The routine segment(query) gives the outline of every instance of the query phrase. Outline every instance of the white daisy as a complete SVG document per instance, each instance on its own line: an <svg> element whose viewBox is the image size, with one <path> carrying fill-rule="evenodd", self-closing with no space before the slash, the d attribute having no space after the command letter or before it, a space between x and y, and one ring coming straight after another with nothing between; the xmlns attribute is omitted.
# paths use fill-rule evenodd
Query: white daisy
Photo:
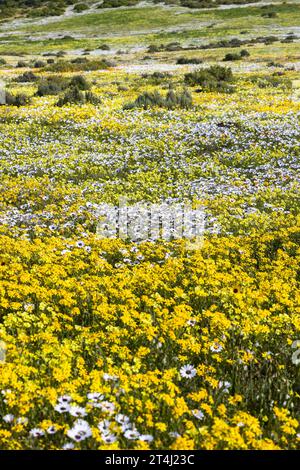
<svg viewBox="0 0 300 470"><path fill-rule="evenodd" d="M45 432L41 429L39 428L32 428L34 429L30 430L29 434L33 437L40 437L44 436Z"/></svg>
<svg viewBox="0 0 300 470"><path fill-rule="evenodd" d="M104 442L108 444L110 444L116 442L117 438L114 434L102 434L101 437Z"/></svg>
<svg viewBox="0 0 300 470"><path fill-rule="evenodd" d="M58 398L58 400L59 403L67 404L71 402L72 401L72 397L68 395L64 395Z"/></svg>
<svg viewBox="0 0 300 470"><path fill-rule="evenodd" d="M28 423L28 418L24 417L18 417L16 421L17 424L22 424L24 425Z"/></svg>
<svg viewBox="0 0 300 470"><path fill-rule="evenodd" d="M72 443L67 443L61 448L64 450L70 450L74 449L74 444Z"/></svg>
<svg viewBox="0 0 300 470"><path fill-rule="evenodd" d="M139 438L140 436L139 432L135 430L127 430L126 432L125 430L124 437L130 440L135 440Z"/></svg>
<svg viewBox="0 0 300 470"><path fill-rule="evenodd" d="M146 435L140 435L139 440L141 441L148 442L152 442L154 438L153 437L153 436L149 434L150 435L144 434Z"/></svg>
<svg viewBox="0 0 300 470"><path fill-rule="evenodd" d="M231 383L227 381L219 381L218 385L219 389L223 389L223 392L228 393L229 391L230 386L231 388Z"/></svg>
<svg viewBox="0 0 300 470"><path fill-rule="evenodd" d="M196 369L191 365L189 364L182 367L181 366L180 372L181 376L185 378L191 378L195 377L197 373Z"/></svg>
<svg viewBox="0 0 300 470"><path fill-rule="evenodd" d="M218 353L222 351L223 349L223 348L220 344L216 343L214 343L210 348L211 351L215 353Z"/></svg>
<svg viewBox="0 0 300 470"><path fill-rule="evenodd" d="M77 442L79 442L86 439L87 438L92 436L92 433L89 425L86 421L79 419L74 424L73 428L67 431L67 433L68 437L69 437Z"/></svg>
<svg viewBox="0 0 300 470"><path fill-rule="evenodd" d="M100 422L99 421L97 428L98 426L98 428L102 433L109 432L110 432L109 430L111 422L108 420L104 420Z"/></svg>
<svg viewBox="0 0 300 470"><path fill-rule="evenodd" d="M54 408L57 412L62 413L69 412L70 408L70 405L68 403L64 404L65 403L59 403L59 404L54 407Z"/></svg>
<svg viewBox="0 0 300 470"><path fill-rule="evenodd" d="M113 375L107 374L109 373L104 373L103 375L103 379L106 381L112 380L113 381L117 381L118 379L118 377Z"/></svg>
<svg viewBox="0 0 300 470"><path fill-rule="evenodd" d="M93 402L97 402L102 400L104 399L104 395L101 394L97 392L91 392L87 394L87 398Z"/></svg>
<svg viewBox="0 0 300 470"><path fill-rule="evenodd" d="M113 413L115 409L115 405L112 403L108 401L103 401L103 402L99 404L99 408L103 411L111 414L112 413Z"/></svg>
<svg viewBox="0 0 300 470"><path fill-rule="evenodd" d="M192 410L192 413L197 419L202 420L204 417L204 413L200 410Z"/></svg>
<svg viewBox="0 0 300 470"><path fill-rule="evenodd" d="M117 414L115 417L116 422L120 424L123 424L130 423L130 418L123 414Z"/></svg>
<svg viewBox="0 0 300 470"><path fill-rule="evenodd" d="M4 416L3 415L3 420L7 423L9 423L13 422L14 418L14 415L12 414L8 414Z"/></svg>
<svg viewBox="0 0 300 470"><path fill-rule="evenodd" d="M57 431L56 427L53 425L47 428L47 433L50 434L55 434Z"/></svg>
<svg viewBox="0 0 300 470"><path fill-rule="evenodd" d="M75 405L70 407L69 412L72 416L77 417L83 417L87 416L87 414L84 408L80 407L80 406Z"/></svg>

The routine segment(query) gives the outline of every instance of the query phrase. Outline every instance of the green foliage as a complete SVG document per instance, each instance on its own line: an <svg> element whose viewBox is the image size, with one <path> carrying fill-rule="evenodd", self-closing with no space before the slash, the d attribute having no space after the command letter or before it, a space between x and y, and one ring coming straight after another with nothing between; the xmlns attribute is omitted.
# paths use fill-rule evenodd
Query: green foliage
<svg viewBox="0 0 300 470"><path fill-rule="evenodd" d="M209 91L232 92L234 88L228 84L233 81L233 74L231 68L217 65L205 69L200 69L196 71L189 73L185 75L184 80L187 85L194 86L201 86L202 91Z"/></svg>
<svg viewBox="0 0 300 470"><path fill-rule="evenodd" d="M97 48L104 51L106 51L110 50L110 49L109 45L105 44L101 45Z"/></svg>
<svg viewBox="0 0 300 470"><path fill-rule="evenodd" d="M227 53L224 58L223 61L230 61L241 60L242 57L241 56L239 53Z"/></svg>
<svg viewBox="0 0 300 470"><path fill-rule="evenodd" d="M101 101L96 95L89 91L84 92L79 89L78 86L72 86L67 89L67 90L63 96L58 100L57 105L61 107L65 105L75 104L82 105L86 103L91 103L95 105L100 103Z"/></svg>
<svg viewBox="0 0 300 470"><path fill-rule="evenodd" d="M258 87L263 89L264 88L279 88L287 90L291 90L292 88L292 84L291 80L285 77L283 72L276 72L272 75L260 76L252 76L250 79L251 82L257 84Z"/></svg>
<svg viewBox="0 0 300 470"><path fill-rule="evenodd" d="M31 82L35 82L38 80L38 76L36 75L31 71L27 71L20 75L16 78L16 82L22 83Z"/></svg>
<svg viewBox="0 0 300 470"><path fill-rule="evenodd" d="M156 90L153 92L145 92L138 96L134 102L128 103L124 106L124 110L125 109L141 108L146 109L154 107L160 107L170 109L178 108L189 109L192 105L192 97L189 91L185 89L181 92L176 93L172 88L170 88L165 98Z"/></svg>
<svg viewBox="0 0 300 470"><path fill-rule="evenodd" d="M183 50L182 49L182 47L180 43L178 42L173 42L166 44L164 47L165 50L170 52L175 51Z"/></svg>
<svg viewBox="0 0 300 470"><path fill-rule="evenodd" d="M23 68L28 66L28 65L25 61L21 60L19 62L18 60L16 67L19 68Z"/></svg>
<svg viewBox="0 0 300 470"><path fill-rule="evenodd" d="M89 7L87 4L83 3L79 3L74 6L74 11L78 13L82 12L90 8Z"/></svg>
<svg viewBox="0 0 300 470"><path fill-rule="evenodd" d="M34 68L42 68L46 66L46 63L44 61L40 60L36 61L34 64Z"/></svg>
<svg viewBox="0 0 300 470"><path fill-rule="evenodd" d="M85 78L81 75L76 75L78 76L74 76L71 80L70 85L76 87L80 90L88 90L90 89L90 85Z"/></svg>
<svg viewBox="0 0 300 470"><path fill-rule="evenodd" d="M245 50L247 49L243 49L240 51L240 55L243 59L245 57L249 57L250 55L249 51Z"/></svg>
<svg viewBox="0 0 300 470"><path fill-rule="evenodd" d="M138 4L139 2L139 0L104 0L103 3L98 6L98 8L116 8L124 6L134 6Z"/></svg>
<svg viewBox="0 0 300 470"><path fill-rule="evenodd" d="M44 79L39 83L38 88L36 95L39 96L55 95L58 94L65 89L68 85L68 84L67 80L62 77L58 76L52 76Z"/></svg>
<svg viewBox="0 0 300 470"><path fill-rule="evenodd" d="M14 95L13 95L10 93L6 93L6 100L5 104L7 105L20 107L29 104L31 100L30 99L28 96L22 93Z"/></svg>
<svg viewBox="0 0 300 470"><path fill-rule="evenodd" d="M148 47L147 51L150 53L155 53L160 51L162 49L159 46L152 44L151 43Z"/></svg>
<svg viewBox="0 0 300 470"><path fill-rule="evenodd" d="M199 64L203 63L203 60L199 58L193 58L181 57L177 59L177 64Z"/></svg>
<svg viewBox="0 0 300 470"><path fill-rule="evenodd" d="M165 72L160 72L156 71L158 72L154 72L151 74L142 74L142 78L145 79L147 79L148 83L156 85L160 84L166 80L171 78L171 76L169 73Z"/></svg>

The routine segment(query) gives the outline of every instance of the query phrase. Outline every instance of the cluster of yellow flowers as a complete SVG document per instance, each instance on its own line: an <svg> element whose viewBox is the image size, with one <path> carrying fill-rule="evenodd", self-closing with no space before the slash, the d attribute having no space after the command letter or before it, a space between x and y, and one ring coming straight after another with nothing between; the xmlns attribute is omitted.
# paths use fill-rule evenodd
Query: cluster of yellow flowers
<svg viewBox="0 0 300 470"><path fill-rule="evenodd" d="M4 235L0 237L1 267L1 339L6 345L6 362L1 364L1 410L3 418L0 436L2 448L60 448L69 444L73 426L85 426L74 439L75 448L125 448L146 449L150 447L180 449L263 449L296 448L299 442L297 411L299 403L298 369L292 362L292 341L300 335L298 277L300 231L294 228L288 231L275 233L262 238L218 237L206 242L200 251L186 251L183 241L155 244L147 242L137 245L116 240L100 240L91 235L82 243L72 243L57 237L40 240L15 240Z"/></svg>
<svg viewBox="0 0 300 470"><path fill-rule="evenodd" d="M300 442L299 418L300 378L295 340L300 339L299 259L300 255L299 192L299 103L293 101L285 87L258 86L260 77L241 77L235 94L193 93L194 107L188 110L137 109L125 111L122 107L140 91L156 89L146 78L126 77L129 88L118 93L114 79L125 80L124 74L109 72L112 76L94 73L87 77L94 80L93 92L101 94L102 104L56 108L54 96L33 97L33 104L18 108L3 105L0 110L0 152L1 156L0 229L0 449L297 449ZM125 195L132 201L188 200L205 207L208 217L203 247L191 251L184 240L135 241L97 237L97 213L100 203L117 204L119 197ZM15 72L10 74L10 89L35 93L35 84L15 85Z"/></svg>

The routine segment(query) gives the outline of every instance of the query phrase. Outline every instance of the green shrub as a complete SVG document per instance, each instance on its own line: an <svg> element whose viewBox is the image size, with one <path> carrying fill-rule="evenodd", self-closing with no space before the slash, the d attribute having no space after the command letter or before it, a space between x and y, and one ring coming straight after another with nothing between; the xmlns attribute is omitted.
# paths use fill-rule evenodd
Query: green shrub
<svg viewBox="0 0 300 470"><path fill-rule="evenodd" d="M159 46L151 44L151 45L148 46L147 52L151 53L155 53L160 51L161 50Z"/></svg>
<svg viewBox="0 0 300 470"><path fill-rule="evenodd" d="M58 100L57 105L61 107L65 105L71 104L75 104L82 105L86 103L98 104L101 102L100 100L96 95L89 91L84 92L80 90L77 86L73 86L73 87L68 88L65 94Z"/></svg>
<svg viewBox="0 0 300 470"><path fill-rule="evenodd" d="M102 4L97 7L100 8L117 8L123 6L135 6L140 1L138 0L104 0Z"/></svg>
<svg viewBox="0 0 300 470"><path fill-rule="evenodd" d="M37 89L36 95L42 97L40 96L54 95L58 94L65 89L68 85L68 81L62 77L58 76L51 76L53 77L48 77L40 82L38 86L38 91Z"/></svg>
<svg viewBox="0 0 300 470"><path fill-rule="evenodd" d="M21 83L31 82L35 82L38 80L38 76L36 75L31 71L27 71L20 75L16 78L16 82Z"/></svg>
<svg viewBox="0 0 300 470"><path fill-rule="evenodd" d="M241 58L240 54L236 53L227 53L224 58L223 61L233 61L240 60Z"/></svg>
<svg viewBox="0 0 300 470"><path fill-rule="evenodd" d="M60 98L57 103L57 106L63 106L67 104L84 104L85 100L85 98L84 93L80 91L77 87L74 87L67 90L63 97Z"/></svg>
<svg viewBox="0 0 300 470"><path fill-rule="evenodd" d="M224 67L217 65L204 69L200 69L196 71L189 73L185 75L184 80L187 85L194 86L201 86L202 91L209 91L232 92L234 88L228 84L233 81L233 77L232 70L228 67Z"/></svg>
<svg viewBox="0 0 300 470"><path fill-rule="evenodd" d="M171 42L173 43L169 43L163 48L167 51L171 51L169 52L176 51L182 50L182 47L180 43L176 42Z"/></svg>
<svg viewBox="0 0 300 470"><path fill-rule="evenodd" d="M27 95L21 93L16 95L13 95L9 93L6 93L6 102L5 104L12 106L18 106L16 107L24 106L30 103L31 100L30 99Z"/></svg>
<svg viewBox="0 0 300 470"><path fill-rule="evenodd" d="M46 63L44 61L38 60L34 63L33 67L36 68L42 68L46 66Z"/></svg>
<svg viewBox="0 0 300 470"><path fill-rule="evenodd" d="M16 67L19 68L24 68L28 66L28 64L24 61L20 60L19 62L18 60Z"/></svg>
<svg viewBox="0 0 300 470"><path fill-rule="evenodd" d="M268 75L263 77L261 76L257 76L251 77L250 81L253 83L256 83L259 88L278 88L290 90L292 89L292 81L282 76L284 74L281 72L277 72L272 75Z"/></svg>
<svg viewBox="0 0 300 470"><path fill-rule="evenodd" d="M177 64L199 64L203 63L203 60L199 58L193 58L181 57L177 59Z"/></svg>
<svg viewBox="0 0 300 470"><path fill-rule="evenodd" d="M192 105L193 99L192 101L192 97L190 93L187 89L184 89L182 93L175 93L173 89L170 89L167 94L165 101L165 106L169 109L173 109L177 107L185 109L189 109Z"/></svg>
<svg viewBox="0 0 300 470"><path fill-rule="evenodd" d="M154 107L160 107L169 109L173 109L177 107L187 109L192 106L192 97L189 91L185 88L182 93L177 93L172 89L170 88L165 98L157 91L151 92L145 92L138 96L135 101L126 104L123 109L130 110L128 109L141 108L146 109Z"/></svg>
<svg viewBox="0 0 300 470"><path fill-rule="evenodd" d="M244 57L249 57L250 55L250 54L246 49L242 49L240 52L240 56L243 58Z"/></svg>
<svg viewBox="0 0 300 470"><path fill-rule="evenodd" d="M90 91L86 91L85 94L85 101L94 105L100 104L101 102L100 98L96 95Z"/></svg>
<svg viewBox="0 0 300 470"><path fill-rule="evenodd" d="M82 91L84 90L88 90L90 89L90 85L87 81L82 75L77 75L79 76L74 76L71 80L70 85L76 87L80 90Z"/></svg>
<svg viewBox="0 0 300 470"><path fill-rule="evenodd" d="M110 49L109 45L105 44L101 45L97 48L104 51L106 51L110 50Z"/></svg>
<svg viewBox="0 0 300 470"><path fill-rule="evenodd" d="M147 79L149 83L156 85L160 84L166 80L166 79L170 79L171 75L167 72L160 72L156 71L158 72L154 72L151 74L142 74L142 78L145 79Z"/></svg>
<svg viewBox="0 0 300 470"><path fill-rule="evenodd" d="M74 11L78 13L82 12L90 8L89 7L87 4L83 3L79 3L79 4L74 5Z"/></svg>

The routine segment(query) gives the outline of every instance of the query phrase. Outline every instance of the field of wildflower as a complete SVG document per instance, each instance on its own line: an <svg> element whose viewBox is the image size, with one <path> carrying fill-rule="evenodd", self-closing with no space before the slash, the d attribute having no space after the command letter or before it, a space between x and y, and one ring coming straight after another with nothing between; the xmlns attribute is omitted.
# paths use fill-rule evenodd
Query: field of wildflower
<svg viewBox="0 0 300 470"><path fill-rule="evenodd" d="M185 30L189 44L195 36L196 25L177 32L181 46L162 47L153 54L155 44L170 44L170 31L156 32L134 19L129 33L95 38L92 34L59 40L48 36L50 31L58 32L60 22L45 24L45 37L41 37L43 25L23 26L12 24L9 38L7 24L0 24L0 78L11 101L0 105L0 450L110 449L271 450L300 449L300 206L300 104L299 3L278 6L278 20L259 17L257 32L250 29L238 38L254 39L252 46L219 45L202 50L195 46L214 41L211 28L197 36L194 50L184 42ZM206 212L206 222L202 246L191 250L184 239L134 241L98 236L99 208L104 203L117 206L122 196L131 205L139 202L188 201ZM221 21L216 40L228 30L228 40L247 24L246 8L231 8L234 31L225 26L230 20L229 10L195 11L197 20ZM193 72L215 65L233 70L228 89L222 84L198 85ZM92 49L104 41L111 44L111 53L103 51L81 61L83 41ZM272 34L272 21L279 31L271 46L256 39L262 33ZM243 48L251 53L242 59L223 62L224 54L238 52ZM34 54L24 41L31 26L34 39ZM139 28L144 50L138 46L135 26ZM84 24L84 16L77 16L78 28ZM193 17L193 9L182 15ZM201 57L201 65L190 62Z"/></svg>

